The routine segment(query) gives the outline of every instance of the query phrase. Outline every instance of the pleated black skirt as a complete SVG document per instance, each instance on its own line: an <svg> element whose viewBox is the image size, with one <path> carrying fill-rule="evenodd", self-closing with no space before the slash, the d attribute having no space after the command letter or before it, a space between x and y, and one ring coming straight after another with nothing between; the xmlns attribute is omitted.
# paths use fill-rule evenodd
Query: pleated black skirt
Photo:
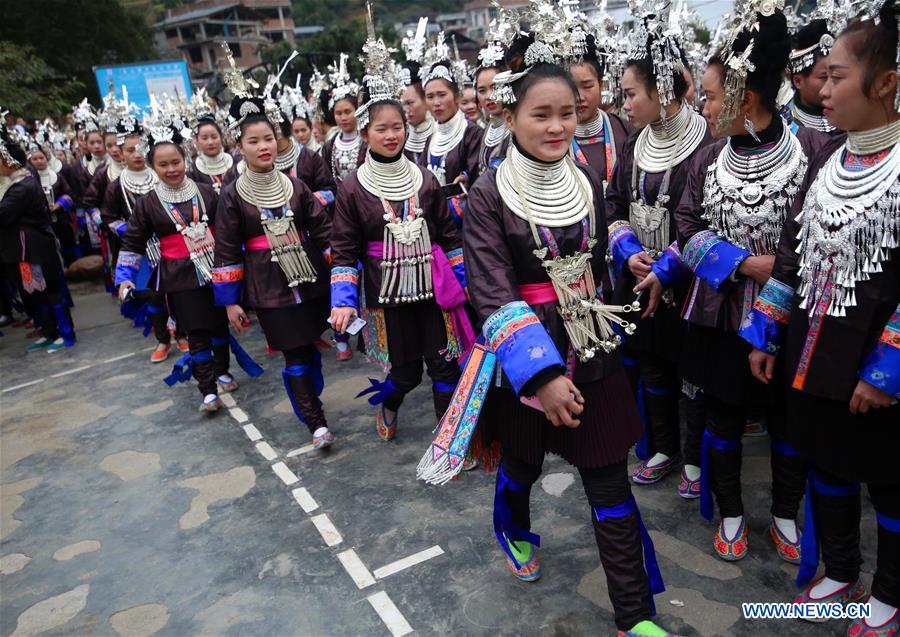
<svg viewBox="0 0 900 637"><path fill-rule="evenodd" d="M531 464L541 464L545 453L556 454L578 468L597 468L625 460L629 450L641 437L642 430L636 405L624 370L620 369L608 377L594 382L578 385L585 399L585 409L580 418L581 422L579 428L554 427L542 412L522 404L511 389L494 387L489 392L480 423L488 442L499 441L505 453L509 453Z"/></svg>
<svg viewBox="0 0 900 637"><path fill-rule="evenodd" d="M311 299L300 304L278 308L255 308L256 314L269 346L273 349L280 350L288 350L309 345L319 338L325 330L329 328L327 321L330 311L328 296L317 299Z"/></svg>

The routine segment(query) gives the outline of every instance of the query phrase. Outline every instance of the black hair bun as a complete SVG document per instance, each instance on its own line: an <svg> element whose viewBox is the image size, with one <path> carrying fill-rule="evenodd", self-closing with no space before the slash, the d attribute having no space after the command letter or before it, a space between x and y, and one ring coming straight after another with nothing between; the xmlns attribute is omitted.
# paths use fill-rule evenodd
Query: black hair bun
<svg viewBox="0 0 900 637"><path fill-rule="evenodd" d="M400 73L402 82L404 86L410 86L420 82L420 77L421 65L419 62L408 60L402 64Z"/></svg>
<svg viewBox="0 0 900 637"><path fill-rule="evenodd" d="M792 46L791 40L787 27L787 20L783 13L777 12L769 16L758 16L759 24L759 29L751 31L743 30L735 40L732 51L738 53L744 52L752 40L753 44L753 49L750 54L750 60L756 68L753 72L749 74L749 78L767 76L774 76L780 84L782 71L787 67L789 57Z"/></svg>
<svg viewBox="0 0 900 637"><path fill-rule="evenodd" d="M514 40L506 53L504 61L508 69L513 73L521 73L526 67L525 56L529 46L535 42L534 36L530 33L525 35L521 35Z"/></svg>
<svg viewBox="0 0 900 637"><path fill-rule="evenodd" d="M818 45L823 36L829 33L826 19L816 19L805 25L796 32L793 41L793 48L798 50L807 48Z"/></svg>

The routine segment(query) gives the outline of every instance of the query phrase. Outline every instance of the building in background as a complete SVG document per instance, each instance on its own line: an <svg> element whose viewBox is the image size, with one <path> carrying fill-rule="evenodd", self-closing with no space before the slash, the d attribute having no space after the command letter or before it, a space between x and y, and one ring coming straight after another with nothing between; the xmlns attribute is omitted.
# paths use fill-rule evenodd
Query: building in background
<svg viewBox="0 0 900 637"><path fill-rule="evenodd" d="M163 52L171 51L183 58L194 76L205 76L216 72L224 55L221 46L221 42L227 42L238 66L244 68L256 66L261 62L258 51L263 45L286 41L293 45L295 41L294 26L290 0L202 0L167 10L165 19L155 24L158 48Z"/></svg>
<svg viewBox="0 0 900 637"><path fill-rule="evenodd" d="M464 4L463 8L465 16L466 25L465 34L469 38L478 42L483 42L490 23L496 16L495 0L473 0ZM496 0L502 7L513 9L522 9L528 3L524 0Z"/></svg>

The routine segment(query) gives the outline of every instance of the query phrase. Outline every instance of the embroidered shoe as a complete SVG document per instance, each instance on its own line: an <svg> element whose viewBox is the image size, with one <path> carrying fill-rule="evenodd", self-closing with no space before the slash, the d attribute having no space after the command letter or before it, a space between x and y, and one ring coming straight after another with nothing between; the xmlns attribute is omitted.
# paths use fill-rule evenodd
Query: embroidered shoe
<svg viewBox="0 0 900 637"><path fill-rule="evenodd" d="M334 442L335 438L333 434L326 428L323 434L313 436L313 445L314 449L322 449L331 446Z"/></svg>
<svg viewBox="0 0 900 637"><path fill-rule="evenodd" d="M859 579L853 584L847 584L831 594L823 597L813 597L811 593L812 589L825 577L823 576L811 582L808 586L792 603L801 605L808 604L827 604L832 603L843 604L860 601L867 596L866 589ZM813 623L824 623L828 621L827 617L805 617L804 620Z"/></svg>
<svg viewBox="0 0 900 637"><path fill-rule="evenodd" d="M767 425L765 419L755 419L746 421L743 435L749 437L762 437L767 435L768 433Z"/></svg>
<svg viewBox="0 0 900 637"><path fill-rule="evenodd" d="M654 484L658 482L675 469L679 458L671 457L660 463L652 465L647 464L648 461L642 462L637 466L632 474L632 480L635 484L644 485Z"/></svg>
<svg viewBox="0 0 900 637"><path fill-rule="evenodd" d="M541 577L541 567L537 557L537 552L536 547L526 542L512 542L504 537L505 541L509 544L511 549L517 554L521 554L521 558L517 555L520 564L518 567L509 556L504 553L508 567L518 580L530 583L536 582ZM519 545L525 545L528 547L527 558L524 551L517 550Z"/></svg>
<svg viewBox="0 0 900 637"><path fill-rule="evenodd" d="M222 374L217 379L217 384L218 388L221 393L230 393L236 391L239 386L234 377L229 374Z"/></svg>
<svg viewBox="0 0 900 637"><path fill-rule="evenodd" d="M336 351L336 360L339 362L343 362L347 361L351 359L353 355L353 350L349 348L343 351L339 350Z"/></svg>
<svg viewBox="0 0 900 637"><path fill-rule="evenodd" d="M398 421L398 414L395 414L393 421L389 423L387 422L384 408L382 404L378 409L376 415L376 429L379 437L386 441L390 441L395 437Z"/></svg>
<svg viewBox="0 0 900 637"><path fill-rule="evenodd" d="M150 359L151 363L156 364L164 362L167 358L171 349L171 343L159 343L151 354Z"/></svg>
<svg viewBox="0 0 900 637"><path fill-rule="evenodd" d="M724 560L729 561L738 561L746 556L748 549L748 535L745 522L742 518L742 520L735 537L729 540L725 536L723 522L720 521L714 537L714 547L718 556Z"/></svg>
<svg viewBox="0 0 900 637"><path fill-rule="evenodd" d="M211 414L217 412L221 406L221 402L218 396L214 394L210 394L205 397L199 408L200 413L207 413Z"/></svg>
<svg viewBox="0 0 900 637"><path fill-rule="evenodd" d="M176 339L178 349L183 353L189 352L189 344L186 339L180 338L182 339Z"/></svg>
<svg viewBox="0 0 900 637"><path fill-rule="evenodd" d="M46 350L49 354L65 348L68 347L62 338L58 338L58 339L49 344Z"/></svg>
<svg viewBox="0 0 900 637"><path fill-rule="evenodd" d="M792 542L783 534L774 521L770 524L769 533L772 538L779 556L783 560L792 564L800 564L801 558L801 533L798 527L798 538L797 542Z"/></svg>
<svg viewBox="0 0 900 637"><path fill-rule="evenodd" d="M682 498L689 499L695 499L700 497L700 479L694 480L689 479L684 469L681 470L681 481L678 488L678 493Z"/></svg>
<svg viewBox="0 0 900 637"><path fill-rule="evenodd" d="M626 631L620 630L617 633L617 637L680 637L674 633L670 633L649 620L644 620Z"/></svg>
<svg viewBox="0 0 900 637"><path fill-rule="evenodd" d="M900 610L896 610L888 621L878 626L871 626L866 619L861 618L853 621L849 627L848 632L848 637L897 637L900 633Z"/></svg>
<svg viewBox="0 0 900 637"><path fill-rule="evenodd" d="M35 351L39 350L44 349L50 345L51 341L47 338L42 337L37 340L33 342L26 345L25 348L26 351Z"/></svg>
<svg viewBox="0 0 900 637"><path fill-rule="evenodd" d="M474 470L478 468L479 464L478 460L471 456L472 455L467 455L464 459L462 466L462 471L470 471Z"/></svg>

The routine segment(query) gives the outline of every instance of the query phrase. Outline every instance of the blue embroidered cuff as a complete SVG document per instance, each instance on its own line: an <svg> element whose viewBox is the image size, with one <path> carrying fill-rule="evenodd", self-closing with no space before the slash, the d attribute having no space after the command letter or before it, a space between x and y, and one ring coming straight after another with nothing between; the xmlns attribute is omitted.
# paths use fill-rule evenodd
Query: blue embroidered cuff
<svg viewBox="0 0 900 637"><path fill-rule="evenodd" d="M137 278L143 256L137 253L126 251L120 251L116 265L114 282L117 286L124 282L128 282L135 283Z"/></svg>
<svg viewBox="0 0 900 637"><path fill-rule="evenodd" d="M611 253L617 269L621 271L625 269L628 259L633 255L642 252L644 249L641 243L633 229L627 221L617 221L609 226L609 244Z"/></svg>
<svg viewBox="0 0 900 637"><path fill-rule="evenodd" d="M859 376L864 381L900 400L900 306L898 306L885 328L877 344L864 360Z"/></svg>
<svg viewBox="0 0 900 637"><path fill-rule="evenodd" d="M322 190L313 192L313 196L316 198L323 207L326 207L334 202L335 198L334 193L330 191L326 190Z"/></svg>
<svg viewBox="0 0 900 637"><path fill-rule="evenodd" d="M217 306L223 306L239 304L241 302L244 268L242 264L214 267L212 274L212 281L214 296L214 301Z"/></svg>
<svg viewBox="0 0 900 637"><path fill-rule="evenodd" d="M67 212L73 208L74 204L73 200L67 195L63 195L56 199L55 203L63 208Z"/></svg>
<svg viewBox="0 0 900 637"><path fill-rule="evenodd" d="M781 282L774 278L770 278L757 297L753 307L744 319L739 330L739 335L757 349L761 350L773 355L778 353L784 341L787 325L790 315L790 307L794 292L793 288Z"/></svg>
<svg viewBox="0 0 900 637"><path fill-rule="evenodd" d="M359 309L358 302L358 269L351 267L333 267L331 273L331 307L351 307Z"/></svg>
<svg viewBox="0 0 900 637"><path fill-rule="evenodd" d="M689 270L682 258L677 242L673 242L663 253L660 257L651 267L652 271L656 274L663 288L670 288L685 278Z"/></svg>
<svg viewBox="0 0 900 637"><path fill-rule="evenodd" d="M109 224L111 229L116 232L117 236L120 238L124 235L127 228L127 223L124 221L118 220Z"/></svg>
<svg viewBox="0 0 900 637"><path fill-rule="evenodd" d="M705 281L716 290L725 282L740 264L751 254L747 251L719 238L715 231L707 230L696 234L687 241L684 252L683 258L696 275Z"/></svg>
<svg viewBox="0 0 900 637"><path fill-rule="evenodd" d="M483 328L484 335L498 359L517 395L531 378L548 367L555 366L564 372L565 364L556 347L546 330L528 304L522 301L516 301L503 306L488 317Z"/></svg>
<svg viewBox="0 0 900 637"><path fill-rule="evenodd" d="M102 222L102 219L100 210L96 208L90 210L90 217L95 227L99 227Z"/></svg>
<svg viewBox="0 0 900 637"><path fill-rule="evenodd" d="M463 249L459 248L448 252L446 255L454 273L461 287L465 289L467 284L463 254Z"/></svg>

